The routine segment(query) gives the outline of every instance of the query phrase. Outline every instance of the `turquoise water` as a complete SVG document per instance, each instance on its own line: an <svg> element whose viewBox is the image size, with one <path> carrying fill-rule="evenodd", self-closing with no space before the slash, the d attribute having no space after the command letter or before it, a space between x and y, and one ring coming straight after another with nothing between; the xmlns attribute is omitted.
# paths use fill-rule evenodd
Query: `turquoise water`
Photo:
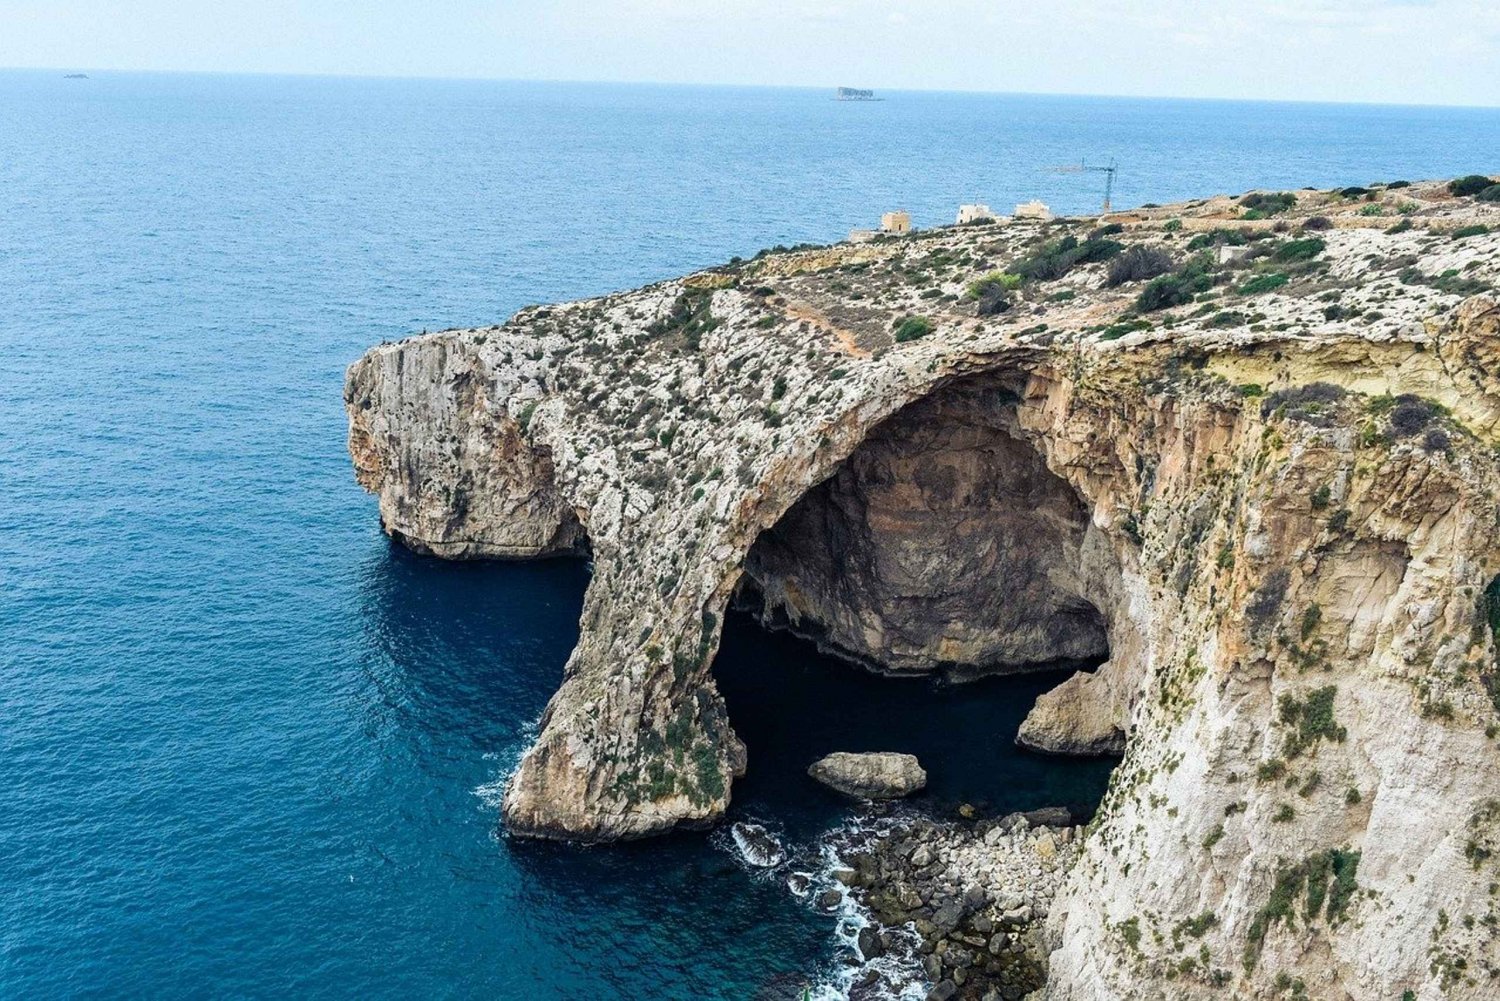
<svg viewBox="0 0 1500 1001"><path fill-rule="evenodd" d="M378 532L373 501L354 487L343 445L342 370L368 344L426 328L496 321L523 304L624 288L776 243L831 239L899 204L923 223L947 221L959 201L1045 199L1064 212L1091 208L1097 179L1044 173L1045 165L1118 156L1120 205L1250 187L1344 184L1495 169L1500 111L909 94L873 104L839 104L814 91L107 74L72 82L52 73L0 72L0 893L0 997L781 998L826 975L837 959L832 922L741 867L720 840L692 834L612 850L512 844L496 828L496 794L558 678L575 635L586 566L441 564L393 549ZM1105 765L1045 762L1010 750L1015 725L1047 678L945 690L860 676L732 618L717 671L752 759L734 810L777 823L789 841L803 845L846 812L800 776L823 750L899 742L929 760L935 805L971 798L1001 809L1097 797Z"/></svg>

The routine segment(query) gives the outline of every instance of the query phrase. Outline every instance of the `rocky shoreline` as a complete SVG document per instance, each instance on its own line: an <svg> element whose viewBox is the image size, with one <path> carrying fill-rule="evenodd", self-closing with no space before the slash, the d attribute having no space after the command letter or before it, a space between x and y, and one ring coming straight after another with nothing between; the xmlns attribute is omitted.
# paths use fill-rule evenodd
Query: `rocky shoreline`
<svg viewBox="0 0 1500 1001"><path fill-rule="evenodd" d="M849 999L912 995L913 982L890 982L891 970L917 969L925 979L925 997L932 1000L1015 1001L1045 986L1047 971L1045 921L1078 853L1083 833L1065 808L1050 808L996 818L940 820L914 813L898 814L870 827L844 833L832 846L840 863L831 874L871 921L857 933L857 948L864 961L875 960L892 953L905 953L909 963L866 968L850 988ZM830 889L829 904L840 893Z"/></svg>

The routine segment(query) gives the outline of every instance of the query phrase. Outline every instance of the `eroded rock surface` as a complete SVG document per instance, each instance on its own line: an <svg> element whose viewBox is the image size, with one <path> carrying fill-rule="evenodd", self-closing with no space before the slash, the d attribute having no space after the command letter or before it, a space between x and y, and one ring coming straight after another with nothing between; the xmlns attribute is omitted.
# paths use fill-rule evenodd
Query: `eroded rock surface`
<svg viewBox="0 0 1500 1001"><path fill-rule="evenodd" d="M501 327L436 334L374 349L349 370L350 445L361 482L378 493L385 529L414 547L446 556L533 556L588 547L595 568L565 678L507 791L503 815L513 834L586 840L643 836L720 818L746 758L709 673L725 605L747 577L764 585L767 612L887 670L1029 664L1078 640L1097 653L1102 628L1109 662L1043 700L1027 731L1038 742L1094 744L1125 733L1125 757L1047 915L1047 994L1055 999L1266 997L1300 986L1311 998L1490 997L1500 961L1500 759L1496 669L1500 563L1500 309L1492 295L1500 265L1500 208L1419 185L1350 195L1300 192L1295 210L1259 221L1225 198L1113 216L1122 231L1090 239L1100 220L963 227L862 246L778 255L591 301L526 310ZM1103 240L1166 250L1180 270L1144 307L1140 280L1106 285ZM1038 275L1014 292L970 284L1004 267ZM852 556L840 578L819 530L846 535ZM1049 624L1076 613L1084 641Z"/></svg>
<svg viewBox="0 0 1500 1001"><path fill-rule="evenodd" d="M1122 717L1108 692L1095 692L1096 687L1103 687L1110 673L1102 670L1096 673L1079 671L1059 686L1041 696L1020 727L1016 741L1021 746L1045 753L1092 756L1122 754L1125 748L1125 732L1122 726Z"/></svg>
<svg viewBox="0 0 1500 1001"><path fill-rule="evenodd" d="M751 549L744 572L764 619L814 638L825 650L889 672L921 672L955 666L971 673L1025 669L1056 662L1100 659L1108 651L1104 616L1087 599L1082 549L1090 518L1077 492L1052 472L1016 426L1016 392L987 380L971 380L915 403L876 428L833 476L800 499Z"/></svg>
<svg viewBox="0 0 1500 1001"><path fill-rule="evenodd" d="M927 776L915 755L894 752L836 752L823 757L808 768L808 775L817 781L848 796L873 800L897 799L925 788Z"/></svg>

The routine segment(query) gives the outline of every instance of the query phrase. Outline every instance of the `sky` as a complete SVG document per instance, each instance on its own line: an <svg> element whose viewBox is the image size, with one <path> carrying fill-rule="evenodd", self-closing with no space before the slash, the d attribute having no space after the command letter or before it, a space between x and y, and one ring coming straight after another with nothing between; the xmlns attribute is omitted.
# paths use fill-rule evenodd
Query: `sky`
<svg viewBox="0 0 1500 1001"><path fill-rule="evenodd" d="M0 67L94 70L204 71L773 85L1476 105L1500 104L1500 0L781 0L125 0L0 0Z"/></svg>

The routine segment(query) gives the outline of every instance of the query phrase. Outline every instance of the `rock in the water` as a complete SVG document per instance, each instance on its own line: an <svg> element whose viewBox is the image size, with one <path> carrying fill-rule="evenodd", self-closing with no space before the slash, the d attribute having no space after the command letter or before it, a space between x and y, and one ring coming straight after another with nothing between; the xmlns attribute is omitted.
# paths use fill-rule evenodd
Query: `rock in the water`
<svg viewBox="0 0 1500 1001"><path fill-rule="evenodd" d="M1118 755L1123 753L1125 744L1124 709L1108 688L1108 674L1101 669L1093 673L1079 671L1055 688L1041 695L1020 726L1015 741L1020 746L1044 753L1085 756Z"/></svg>
<svg viewBox="0 0 1500 1001"><path fill-rule="evenodd" d="M814 763L807 772L812 778L844 794L865 799L889 799L902 797L924 788L927 776L914 755L890 752L855 753L835 752Z"/></svg>
<svg viewBox="0 0 1500 1001"><path fill-rule="evenodd" d="M747 822L737 822L731 826L731 835L745 861L754 866L765 868L773 868L785 860L785 853L779 840L761 825Z"/></svg>

